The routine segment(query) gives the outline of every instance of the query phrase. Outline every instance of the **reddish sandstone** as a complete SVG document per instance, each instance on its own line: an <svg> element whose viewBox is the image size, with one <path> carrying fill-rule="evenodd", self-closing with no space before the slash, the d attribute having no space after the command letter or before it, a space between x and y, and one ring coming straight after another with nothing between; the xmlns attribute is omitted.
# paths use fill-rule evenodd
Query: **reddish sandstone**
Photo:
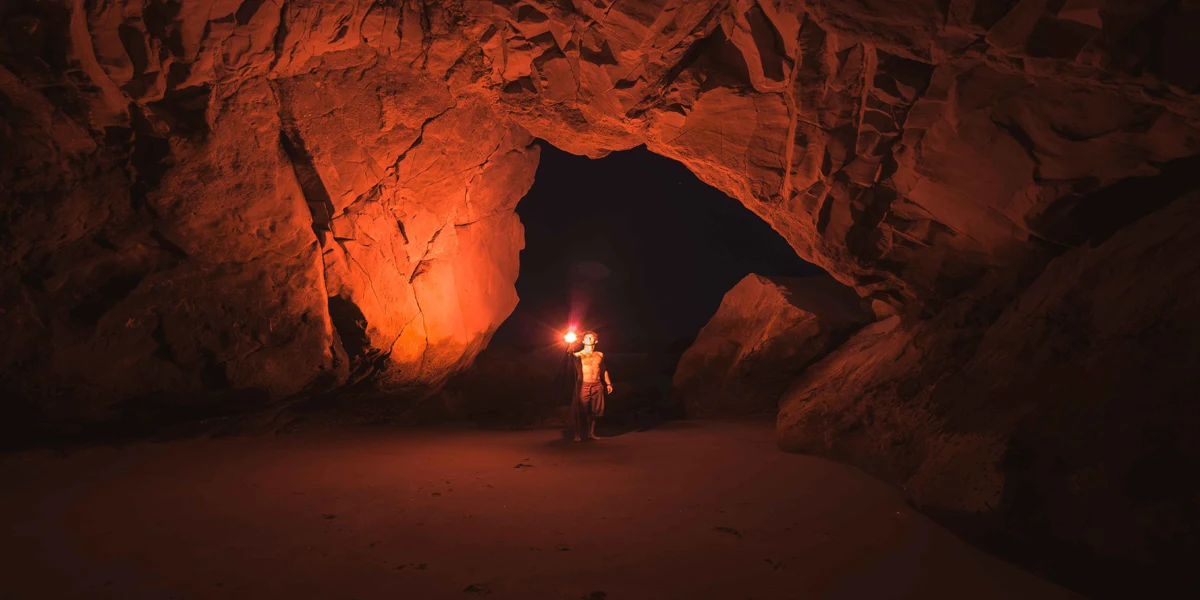
<svg viewBox="0 0 1200 600"><path fill-rule="evenodd" d="M716 313L699 333L696 340L681 357L672 382L673 393L684 406L688 416L727 416L756 413L775 414L783 389L809 365L833 350L848 338L853 331L871 320L871 313L863 309L861 299L849 289L827 276L801 278L767 277L752 274L747 276L725 295Z"/></svg>

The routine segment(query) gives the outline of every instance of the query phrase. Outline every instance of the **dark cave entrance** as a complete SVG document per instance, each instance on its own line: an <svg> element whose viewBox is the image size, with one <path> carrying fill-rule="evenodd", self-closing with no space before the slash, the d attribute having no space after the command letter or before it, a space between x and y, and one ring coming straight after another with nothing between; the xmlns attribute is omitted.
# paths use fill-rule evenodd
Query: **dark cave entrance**
<svg viewBox="0 0 1200 600"><path fill-rule="evenodd" d="M533 186L516 208L526 231L516 288L521 301L468 372L449 387L460 392L469 414L484 421L520 422L526 425L546 424L545 415L563 411L570 396L563 372L565 349L560 337L569 324L597 331L614 377L621 380L620 391L610 399L609 424L618 428L679 415L670 404L671 378L680 356L716 311L726 293L748 274L801 277L823 274L823 270L799 258L789 244L763 220L728 195L700 181L685 165L640 147L595 159L572 155L539 140L542 154Z"/></svg>

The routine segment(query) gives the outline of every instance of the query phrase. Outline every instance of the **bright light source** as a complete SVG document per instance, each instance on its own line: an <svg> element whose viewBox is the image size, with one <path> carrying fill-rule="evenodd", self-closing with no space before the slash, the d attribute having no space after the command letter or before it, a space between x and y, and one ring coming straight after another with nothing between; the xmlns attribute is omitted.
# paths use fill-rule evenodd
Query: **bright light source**
<svg viewBox="0 0 1200 600"><path fill-rule="evenodd" d="M564 340L568 343L573 343L577 340L577 336L574 331L570 331L564 335Z"/></svg>

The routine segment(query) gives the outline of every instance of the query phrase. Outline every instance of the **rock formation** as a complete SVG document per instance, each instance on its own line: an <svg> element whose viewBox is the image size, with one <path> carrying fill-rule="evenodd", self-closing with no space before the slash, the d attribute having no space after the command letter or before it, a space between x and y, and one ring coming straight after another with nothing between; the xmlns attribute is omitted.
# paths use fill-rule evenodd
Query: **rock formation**
<svg viewBox="0 0 1200 600"><path fill-rule="evenodd" d="M779 442L785 449L825 455L858 465L901 488L916 505L971 534L1004 547L1037 551L1056 575L1099 594L1171 595L1184 581L1156 577L1156 589L1105 589L1110 579L1136 567L1112 565L1107 573L1073 564L1081 547L1106 559L1128 559L1135 565L1182 565L1196 557L1200 414L1195 393L1200 387L1200 314L1200 257L1192 250L1200 240L1200 192L1194 192L1095 245L1073 249L1059 256L1015 300L984 319L973 300L961 300L932 320L903 325L897 317L873 323L804 374L784 399L778 421Z"/></svg>
<svg viewBox="0 0 1200 600"><path fill-rule="evenodd" d="M530 184L537 160L533 137L591 157L641 144L681 162L770 223L801 254L895 319L868 328L812 372L840 375L790 397L780 427L784 446L832 454L908 485L910 496L933 510L1027 520L1074 547L1141 560L1156 553L1149 545L1187 527L1181 487L1117 508L1108 522L1080 520L1124 499L1121 476L1150 478L1165 463L1195 460L1197 449L1164 432L1191 426L1170 403L1193 381L1150 358L1195 341L1183 311L1152 316L1197 298L1169 275L1186 252L1159 253L1186 234L1163 215L1192 216L1179 201L1200 152L1200 38L1194 35L1200 9L1193 0L501 0L489 1L13 0L0 7L0 154L0 369L14 420L95 420L181 409L199 414L362 381L420 398L469 362L512 308L521 228L511 209ZM1095 372L1105 365L1094 403L1062 400L1075 374ZM1094 490L1093 510L1067 511L1072 490ZM1161 395L1116 400L1146 378ZM1104 258L1153 261L1154 269L1108 266ZM1120 438L1112 443L1080 433L1079 423ZM1121 321L1122 301L1138 311L1140 321Z"/></svg>
<svg viewBox="0 0 1200 600"><path fill-rule="evenodd" d="M862 307L860 297L827 275L803 278L766 277L750 274L725 295L716 313L699 333L695 341L681 357L672 381L673 393L690 417L725 416L777 411L781 394L791 381L809 365L835 349L857 329L871 320L871 314Z"/></svg>
<svg viewBox="0 0 1200 600"><path fill-rule="evenodd" d="M4 175L7 266L4 365L27 374L7 385L58 416L92 415L120 400L193 390L250 389L272 397L367 376L393 389L432 388L471 359L510 309L520 230L511 209L528 186L536 161L530 134L575 152L597 155L643 143L680 161L766 219L804 256L874 301L880 311L932 315L948 297L1013 288L1007 277L1146 209L1116 206L1098 222L1089 216L1090 198L1125 177L1155 177L1163 163L1198 153L1197 71L1186 59L1190 3L993 1L791 2L624 0L610 3L470 2L179 2L152 0L90 3L10 2L3 11Z"/></svg>
<svg viewBox="0 0 1200 600"><path fill-rule="evenodd" d="M19 3L5 8L4 93L5 293L3 362L8 388L50 420L91 420L126 415L160 404L210 403L223 396L243 405L370 378L389 389L424 394L470 362L518 301L513 288L523 231L512 209L531 183L538 156L529 134L502 116L482 94L454 94L447 70L421 41L421 24L406 45L380 38L368 45L358 30L350 39L324 4L278 6L247 3ZM363 13L357 26L388 27ZM409 13L410 28L421 14Z"/></svg>

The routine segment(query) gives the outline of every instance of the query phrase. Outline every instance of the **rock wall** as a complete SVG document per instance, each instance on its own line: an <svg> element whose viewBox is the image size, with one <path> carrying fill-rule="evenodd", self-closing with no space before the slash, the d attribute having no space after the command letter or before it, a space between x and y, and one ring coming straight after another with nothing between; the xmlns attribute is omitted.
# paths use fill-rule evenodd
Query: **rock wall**
<svg viewBox="0 0 1200 600"><path fill-rule="evenodd" d="M690 417L730 416L757 413L776 414L782 392L806 367L835 349L856 330L872 320L872 316L855 293L827 275L803 278L767 277L752 274L745 277L725 295L717 311L680 359L672 380L672 393Z"/></svg>
<svg viewBox="0 0 1200 600"><path fill-rule="evenodd" d="M987 275L1038 263L1113 223L1128 223L1140 208L1116 207L1101 224L1086 215L1095 195L1123 178L1155 176L1166 161L1197 155L1200 108L1195 96L1200 70L1181 56L1198 49L1187 32L1199 13L1193 2L972 0L717 2L637 0L592 4L518 3L486 31L492 78L515 118L532 133L570 151L595 155L639 144L678 160L764 218L803 256L868 297L915 314L936 312L943 301L978 286Z"/></svg>
<svg viewBox="0 0 1200 600"><path fill-rule="evenodd" d="M4 113L3 144L4 341L0 356L6 390L42 421L84 421L222 411L364 380L420 398L470 362L518 301L513 288L524 235L513 208L532 182L538 156L529 134L505 118L483 94L467 93L448 70L458 55L442 55L431 27L452 31L432 16L406 10L410 35L401 43L395 19L386 25L365 6L289 3L282 6L250 2L22 2L5 4L0 88ZM329 10L352 10L360 26L379 28L373 39L359 31L345 39L347 15ZM446 39L462 52L459 32Z"/></svg>
<svg viewBox="0 0 1200 600"><path fill-rule="evenodd" d="M879 312L932 315L951 297L1014 287L1003 278L1138 215L1142 207L1116 206L1098 221L1087 213L1096 196L1124 178L1156 176L1165 163L1200 153L1195 65L1177 58L1194 49L1186 24L1198 14L1192 3L1112 1L793 2L624 0L609 3L475 2L302 2L129 0L98 2L23 0L4 7L0 86L4 95L5 293L5 367L30 373L5 385L26 398L60 397L64 415L158 392L241 388L273 396L369 377L395 389L432 389L471 359L516 300L510 287L521 236L511 208L528 187L537 159L530 134L575 152L595 155L640 144L677 159L769 221L801 254L875 302ZM132 371L171 374L133 379L112 374Z"/></svg>
<svg viewBox="0 0 1200 600"><path fill-rule="evenodd" d="M983 541L1027 558L1033 556L1059 578L1101 596L1169 595L1197 586L1187 566L1200 557L1200 478L1200 411L1196 408L1200 329L1200 259L1192 249L1200 240L1200 193L1194 192L1095 245L1076 249L1057 257L1030 286L996 316L983 318L977 303L960 302L932 320L906 325L897 317L874 323L806 372L783 399L778 425L779 443L787 450L825 455L856 464L902 488L917 506Z"/></svg>

